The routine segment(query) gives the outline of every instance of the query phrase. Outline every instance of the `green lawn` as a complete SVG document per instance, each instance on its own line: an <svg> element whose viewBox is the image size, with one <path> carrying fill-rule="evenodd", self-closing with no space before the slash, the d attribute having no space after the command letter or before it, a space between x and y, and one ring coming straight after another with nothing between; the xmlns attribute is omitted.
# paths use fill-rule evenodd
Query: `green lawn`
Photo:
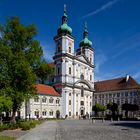
<svg viewBox="0 0 140 140"><path fill-rule="evenodd" d="M5 136L0 136L0 140L16 140L16 138Z"/></svg>

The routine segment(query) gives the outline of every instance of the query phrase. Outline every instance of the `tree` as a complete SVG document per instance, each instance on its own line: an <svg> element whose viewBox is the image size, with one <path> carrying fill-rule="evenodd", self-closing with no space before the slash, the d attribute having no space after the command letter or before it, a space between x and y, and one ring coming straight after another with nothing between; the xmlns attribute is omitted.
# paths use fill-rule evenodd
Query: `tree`
<svg viewBox="0 0 140 140"><path fill-rule="evenodd" d="M6 112L11 110L12 109L12 105L13 105L12 101L10 97L0 96L0 123L2 126L2 112Z"/></svg>
<svg viewBox="0 0 140 140"><path fill-rule="evenodd" d="M2 85L0 85L0 92L5 91L5 95L11 97L13 103L12 110L12 122L15 122L15 114L20 108L23 102L24 101L35 94L37 92L36 91L33 85L35 84L36 78L35 69L39 67L41 59L43 53L39 42L36 40L34 38L37 32L35 27L34 25L30 25L26 26L21 24L19 18L17 17L12 17L7 20L6 24L1 26L0 29L1 36L0 41L0 46L2 46L3 51L7 49L7 53L5 52L1 52L0 59L0 70L4 71L1 73L0 77L0 81ZM7 82L2 82L3 80Z"/></svg>
<svg viewBox="0 0 140 140"><path fill-rule="evenodd" d="M124 103L126 104L122 104L122 110L125 110L125 117L128 117L128 111L132 111L133 112L139 110L139 106L135 104Z"/></svg>
<svg viewBox="0 0 140 140"><path fill-rule="evenodd" d="M112 113L112 115L116 115L116 113L118 110L118 105L115 103L108 103L107 105L107 109L109 109Z"/></svg>
<svg viewBox="0 0 140 140"><path fill-rule="evenodd" d="M107 109L106 106L105 106L101 104L97 103L92 107L92 111L95 111L95 115L98 115L98 112L102 112L102 113Z"/></svg>
<svg viewBox="0 0 140 140"><path fill-rule="evenodd" d="M36 69L35 72L38 78L38 82L39 80L43 85L47 79L48 80L49 80L49 76L53 75L54 73L54 69L52 65L48 64L47 63L45 60L43 60L40 65L39 68Z"/></svg>

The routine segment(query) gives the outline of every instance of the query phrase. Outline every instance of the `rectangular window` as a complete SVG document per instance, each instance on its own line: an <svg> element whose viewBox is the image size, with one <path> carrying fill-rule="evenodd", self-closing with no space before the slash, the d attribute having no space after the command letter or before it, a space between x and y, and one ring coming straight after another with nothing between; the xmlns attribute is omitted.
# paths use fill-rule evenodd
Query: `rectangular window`
<svg viewBox="0 0 140 140"><path fill-rule="evenodd" d="M82 85L81 93L81 97L85 96L84 95L84 90Z"/></svg>
<svg viewBox="0 0 140 140"><path fill-rule="evenodd" d="M39 102L39 97L35 97L34 100L34 102Z"/></svg>
<svg viewBox="0 0 140 140"><path fill-rule="evenodd" d="M84 105L84 101L81 101L81 105Z"/></svg>
<svg viewBox="0 0 140 140"><path fill-rule="evenodd" d="M120 97L120 93L117 93L117 97Z"/></svg>
<svg viewBox="0 0 140 140"><path fill-rule="evenodd" d="M57 69L57 73L59 76L60 72L60 67L58 67Z"/></svg>
<svg viewBox="0 0 140 140"><path fill-rule="evenodd" d="M53 111L50 111L49 114L51 116L53 116Z"/></svg>
<svg viewBox="0 0 140 140"><path fill-rule="evenodd" d="M78 112L76 112L76 116L78 116Z"/></svg>
<svg viewBox="0 0 140 140"><path fill-rule="evenodd" d="M127 97L128 96L128 92L125 92L125 96Z"/></svg>
<svg viewBox="0 0 140 140"><path fill-rule="evenodd" d="M71 112L69 112L69 116L71 116Z"/></svg>
<svg viewBox="0 0 140 140"><path fill-rule="evenodd" d="M120 100L117 100L117 105L120 105Z"/></svg>
<svg viewBox="0 0 140 140"><path fill-rule="evenodd" d="M69 100L69 105L71 105L71 100Z"/></svg>
<svg viewBox="0 0 140 140"><path fill-rule="evenodd" d="M90 81L92 81L92 75L90 75Z"/></svg>
<svg viewBox="0 0 140 140"><path fill-rule="evenodd" d="M42 113L43 116L46 116L47 114L46 110L45 112L44 110Z"/></svg>
<svg viewBox="0 0 140 140"><path fill-rule="evenodd" d="M35 116L39 117L39 111L35 111L34 114Z"/></svg>

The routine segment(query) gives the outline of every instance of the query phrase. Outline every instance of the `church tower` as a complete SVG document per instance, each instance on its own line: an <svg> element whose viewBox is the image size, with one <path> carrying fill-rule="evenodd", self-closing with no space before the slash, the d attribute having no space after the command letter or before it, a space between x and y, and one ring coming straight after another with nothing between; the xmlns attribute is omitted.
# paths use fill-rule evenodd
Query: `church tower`
<svg viewBox="0 0 140 140"><path fill-rule="evenodd" d="M55 71L54 86L60 93L62 97L62 101L61 106L62 104L62 110L63 114L62 115L64 116L68 114L67 103L68 103L67 94L69 94L68 91L70 89L65 89L66 85L72 85L73 83L73 71L74 73L73 66L74 48L74 39L72 35L72 31L71 27L68 26L68 17L66 11L66 6L64 6L64 13L62 17L62 23L58 29L57 31L57 35L54 38L56 46L56 49L54 57L53 57L55 65Z"/></svg>
<svg viewBox="0 0 140 140"><path fill-rule="evenodd" d="M93 58L94 60L94 51L92 47L92 42L88 39L88 35L87 24L86 22L85 25L83 34L83 38L80 43L79 46L79 50L78 48L76 52L78 53L76 54L83 54L92 65L94 62Z"/></svg>
<svg viewBox="0 0 140 140"><path fill-rule="evenodd" d="M62 117L68 116L70 118L77 118L85 116L89 117L92 111L92 97L94 89L94 84L93 71L94 67L93 62L93 54L92 43L88 38L88 33L86 24L85 27L83 35L83 39L80 43L79 48L76 52L76 54L75 55L74 48L74 39L72 35L72 30L68 25L68 17L66 11L66 6L64 6L64 13L62 17L62 23L58 29L57 34L54 38L56 46L55 54L53 58L55 66L55 70L54 83L53 85L56 89L61 95L62 96L61 101L61 111Z"/></svg>

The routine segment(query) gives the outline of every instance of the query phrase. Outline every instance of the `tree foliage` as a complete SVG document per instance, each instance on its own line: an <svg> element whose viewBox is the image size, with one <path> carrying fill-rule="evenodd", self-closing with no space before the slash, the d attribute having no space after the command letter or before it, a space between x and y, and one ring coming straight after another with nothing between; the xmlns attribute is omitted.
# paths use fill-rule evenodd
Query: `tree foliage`
<svg viewBox="0 0 140 140"><path fill-rule="evenodd" d="M15 120L15 114L18 109L20 109L22 102L26 99L33 95L36 91L33 86L33 84L35 84L36 79L36 75L34 71L39 67L41 59L43 53L39 42L36 40L34 38L37 32L35 26L33 25L28 25L26 26L21 24L19 18L17 17L12 17L7 20L6 24L1 26L0 29L1 36L0 41L0 93L3 94L3 93L7 96L11 97L13 104L12 108L13 114L12 118L14 122Z"/></svg>
<svg viewBox="0 0 140 140"><path fill-rule="evenodd" d="M49 80L49 76L53 75L54 73L54 69L52 65L48 64L47 63L45 60L43 60L40 65L40 67L35 70L36 74L38 78L38 81L43 84L44 84L46 80Z"/></svg>
<svg viewBox="0 0 140 140"><path fill-rule="evenodd" d="M111 110L112 111L112 115L115 115L115 112L119 111L118 110L118 105L115 103L108 103L107 105L107 109Z"/></svg>
<svg viewBox="0 0 140 140"><path fill-rule="evenodd" d="M12 108L13 103L10 97L0 96L0 122L2 126L2 112L7 112L11 110Z"/></svg>
<svg viewBox="0 0 140 140"><path fill-rule="evenodd" d="M128 117L128 111L133 111L131 112L139 110L139 106L135 104L124 103L126 104L122 104L122 110L125 110L125 116Z"/></svg>
<svg viewBox="0 0 140 140"><path fill-rule="evenodd" d="M101 104L97 103L92 107L92 111L95 111L96 116L98 113L99 112L101 111L102 112L106 110L107 109L106 106L105 106Z"/></svg>
<svg viewBox="0 0 140 140"><path fill-rule="evenodd" d="M13 103L10 97L0 96L0 113L4 112L5 111L10 111L12 108Z"/></svg>

